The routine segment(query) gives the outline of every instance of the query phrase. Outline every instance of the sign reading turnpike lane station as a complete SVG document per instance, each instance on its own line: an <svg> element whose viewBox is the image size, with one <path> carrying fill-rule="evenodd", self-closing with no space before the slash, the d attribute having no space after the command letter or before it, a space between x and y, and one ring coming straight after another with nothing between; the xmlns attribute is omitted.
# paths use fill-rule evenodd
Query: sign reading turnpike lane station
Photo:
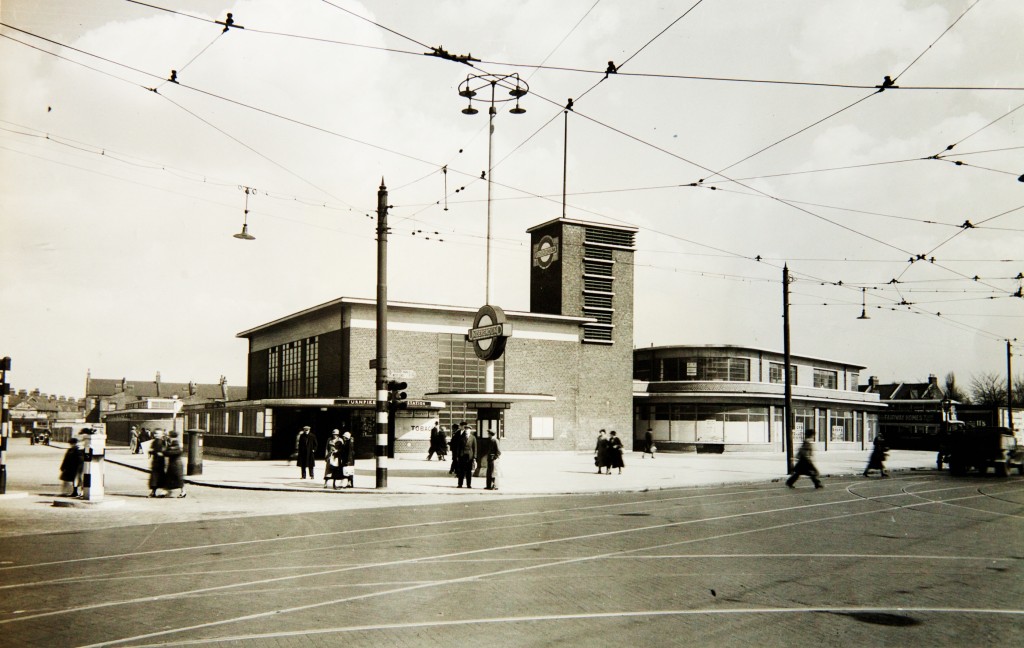
<svg viewBox="0 0 1024 648"><path fill-rule="evenodd" d="M478 358L486 361L497 360L503 354L507 340L512 334L512 324L508 322L504 313L500 307L485 305L478 310L474 320L473 327L467 332L467 339L473 343L474 350Z"/></svg>

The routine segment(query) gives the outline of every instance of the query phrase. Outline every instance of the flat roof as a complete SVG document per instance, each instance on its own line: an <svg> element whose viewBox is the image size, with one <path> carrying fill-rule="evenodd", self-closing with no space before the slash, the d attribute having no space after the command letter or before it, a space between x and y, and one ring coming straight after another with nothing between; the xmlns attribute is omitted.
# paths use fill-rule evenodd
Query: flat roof
<svg viewBox="0 0 1024 648"><path fill-rule="evenodd" d="M236 338L246 338L256 333L321 310L347 305L369 305L376 306L376 299L341 297L336 299L296 312L246 330L236 334ZM453 313L475 314L480 307L470 307L395 301L388 300L387 305L388 309L397 309L435 311ZM504 313L510 318L523 319L532 319L540 321L561 322L581 324L596 322L596 318L590 317L570 316L507 310L503 309Z"/></svg>
<svg viewBox="0 0 1024 648"><path fill-rule="evenodd" d="M525 232L530 233L536 230L547 227L554 223L560 222L566 224L583 226L584 227L597 227L622 231L637 232L638 228L633 226L621 225L565 218L559 217L529 228Z"/></svg>
<svg viewBox="0 0 1024 648"><path fill-rule="evenodd" d="M633 349L635 355L642 351L664 351L690 349L711 350L719 349L726 350L732 349L750 351L780 356L784 356L784 352L757 347L732 344L676 344L644 347L637 347ZM792 353L790 358L823 362L854 368L865 369L865 366L843 361L831 360L830 359Z"/></svg>

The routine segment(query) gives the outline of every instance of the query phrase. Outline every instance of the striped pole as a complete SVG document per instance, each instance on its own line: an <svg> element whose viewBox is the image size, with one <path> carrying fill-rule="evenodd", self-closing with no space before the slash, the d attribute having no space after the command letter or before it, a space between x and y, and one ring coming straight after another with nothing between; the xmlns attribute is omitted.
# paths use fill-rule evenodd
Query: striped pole
<svg viewBox="0 0 1024 648"><path fill-rule="evenodd" d="M7 473L6 460L8 441L10 433L10 423L9 400L10 386L7 381L7 372L11 367L11 358L5 356L0 361L0 398L2 398L2 407L0 407L0 494L6 494Z"/></svg>
<svg viewBox="0 0 1024 648"><path fill-rule="evenodd" d="M104 463L106 435L102 430L94 429L86 433L85 442L85 459L83 477L83 499L89 501L101 501L104 496Z"/></svg>
<svg viewBox="0 0 1024 648"><path fill-rule="evenodd" d="M387 488L387 463L388 417L387 402L388 394L386 382L387 370L387 198L387 190L383 178L378 193L377 264L376 335L376 374L375 378L376 396L376 434L375 445L376 467L376 489Z"/></svg>

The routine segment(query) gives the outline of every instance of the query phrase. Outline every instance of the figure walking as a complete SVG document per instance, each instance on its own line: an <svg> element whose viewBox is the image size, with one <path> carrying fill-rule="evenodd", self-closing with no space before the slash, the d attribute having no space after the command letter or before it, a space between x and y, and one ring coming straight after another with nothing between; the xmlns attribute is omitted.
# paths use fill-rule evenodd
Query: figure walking
<svg viewBox="0 0 1024 648"><path fill-rule="evenodd" d="M805 432L805 438L798 452L797 460L792 475L787 479L786 484L789 488L794 488L794 484L798 480L800 476L808 476L812 481L816 489L824 488L819 478L819 473L813 463L813 443L814 431L810 429Z"/></svg>
<svg viewBox="0 0 1024 648"><path fill-rule="evenodd" d="M179 490L178 498L186 497L182 463L183 446L179 438L178 430L171 430L165 443L163 450L165 462L165 468L160 486L170 495L171 491Z"/></svg>
<svg viewBox="0 0 1024 648"><path fill-rule="evenodd" d="M81 449L78 445L78 439L72 436L69 440L69 447L65 453L60 466L60 479L63 483L61 494L73 497L79 497L79 492L80 475L84 465L84 455Z"/></svg>
<svg viewBox="0 0 1024 648"><path fill-rule="evenodd" d="M130 429L130 433L129 448L131 454L138 454L139 450L139 435L137 427L133 425Z"/></svg>
<svg viewBox="0 0 1024 648"><path fill-rule="evenodd" d="M882 478L888 477L889 475L884 466L884 462L887 457L887 448L881 433L875 436L873 444L873 448L867 465L863 473L863 477L868 477L871 470L878 470Z"/></svg>
<svg viewBox="0 0 1024 648"><path fill-rule="evenodd" d="M164 455L165 438L163 430L158 429L153 432L153 437L150 443L149 449L150 459L150 472L149 483L150 493L149 497L157 497L157 489L161 488L164 481L164 473L166 469L166 461Z"/></svg>
<svg viewBox="0 0 1024 648"><path fill-rule="evenodd" d="M608 474L611 474L611 468L617 468L620 475L624 467L623 446L621 439L617 438L617 434L614 430L609 433L607 452L608 456Z"/></svg>
<svg viewBox="0 0 1024 648"><path fill-rule="evenodd" d="M608 441L605 435L605 430L601 429L599 432L595 448L595 464L597 468L597 473L601 474L607 465L607 459Z"/></svg>
<svg viewBox="0 0 1024 648"><path fill-rule="evenodd" d="M296 439L296 451L297 463L301 469L301 479L306 479L307 471L311 480L315 478L315 469L316 453L318 445L316 437L311 431L310 426L304 426L299 433Z"/></svg>
<svg viewBox="0 0 1024 648"><path fill-rule="evenodd" d="M655 448L652 429L648 428L645 434L644 443L644 450L641 456L642 460L648 454L650 454L652 459L655 459L654 451L655 453Z"/></svg>

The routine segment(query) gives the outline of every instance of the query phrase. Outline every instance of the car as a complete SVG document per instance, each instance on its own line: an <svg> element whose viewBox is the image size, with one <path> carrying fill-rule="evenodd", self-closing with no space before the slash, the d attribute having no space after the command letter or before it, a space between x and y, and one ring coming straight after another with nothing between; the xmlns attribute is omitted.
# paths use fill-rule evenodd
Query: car
<svg viewBox="0 0 1024 648"><path fill-rule="evenodd" d="M1024 474L1024 447L1019 445L1013 431L1005 427L969 427L958 430L945 438L944 450L952 475L964 475L973 469L985 475L990 467L997 476L1006 477L1015 469L1020 474Z"/></svg>

